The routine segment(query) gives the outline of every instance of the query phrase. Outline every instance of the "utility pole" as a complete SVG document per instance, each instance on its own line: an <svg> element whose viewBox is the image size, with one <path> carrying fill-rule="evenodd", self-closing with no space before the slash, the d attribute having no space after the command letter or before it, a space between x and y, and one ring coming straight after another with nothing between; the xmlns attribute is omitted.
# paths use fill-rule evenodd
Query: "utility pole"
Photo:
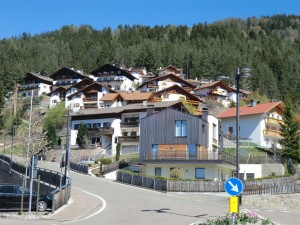
<svg viewBox="0 0 300 225"><path fill-rule="evenodd" d="M33 90L31 91L31 95L30 112L29 126L28 135L27 145L26 158L26 166L24 180L25 188L27 185L27 178L29 159L28 161L30 146L31 130L32 119L32 115L33 99Z"/></svg>
<svg viewBox="0 0 300 225"><path fill-rule="evenodd" d="M69 125L70 127L70 106L68 107L67 122L67 130L66 147L66 152L65 169L65 184L67 184L67 177L69 176L68 172L69 166L70 148L69 132L70 128Z"/></svg>

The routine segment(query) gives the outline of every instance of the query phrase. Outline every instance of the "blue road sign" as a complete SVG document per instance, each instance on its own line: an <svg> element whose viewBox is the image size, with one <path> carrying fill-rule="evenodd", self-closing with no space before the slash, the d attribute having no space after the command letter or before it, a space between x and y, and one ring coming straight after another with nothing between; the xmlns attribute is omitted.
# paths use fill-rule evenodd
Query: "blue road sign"
<svg viewBox="0 0 300 225"><path fill-rule="evenodd" d="M226 182L224 186L225 190L228 194L232 196L236 196L240 194L243 190L243 184L241 180L237 178L229 178Z"/></svg>

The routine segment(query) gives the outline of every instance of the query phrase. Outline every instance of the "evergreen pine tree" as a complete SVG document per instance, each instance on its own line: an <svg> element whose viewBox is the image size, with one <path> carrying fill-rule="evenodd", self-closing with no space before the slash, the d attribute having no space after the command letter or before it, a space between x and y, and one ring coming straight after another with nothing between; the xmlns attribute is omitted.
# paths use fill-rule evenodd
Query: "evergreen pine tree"
<svg viewBox="0 0 300 225"><path fill-rule="evenodd" d="M88 133L88 129L87 128L84 124L80 124L78 128L78 132L76 140L79 147L81 148L85 148L87 144Z"/></svg>
<svg viewBox="0 0 300 225"><path fill-rule="evenodd" d="M284 157L289 157L296 160L300 159L300 125L299 121L295 121L293 112L292 112L291 108L291 104L289 101L285 109L283 123L281 123L281 127L280 129L282 137L282 139L278 142L282 145L281 154Z"/></svg>

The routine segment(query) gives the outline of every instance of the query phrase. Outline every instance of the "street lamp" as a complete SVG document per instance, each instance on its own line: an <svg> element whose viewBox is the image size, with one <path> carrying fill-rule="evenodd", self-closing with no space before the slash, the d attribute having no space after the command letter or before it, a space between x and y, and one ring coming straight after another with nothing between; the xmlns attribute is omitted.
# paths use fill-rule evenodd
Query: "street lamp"
<svg viewBox="0 0 300 225"><path fill-rule="evenodd" d="M240 109L239 96L239 88L240 84L239 84L241 76L242 77L250 77L252 76L250 68L237 68L236 75L235 73L236 89L236 178L239 178L239 166L240 162L239 153L239 131L240 131L239 126ZM220 76L219 75L218 80L232 80L232 78L224 76Z"/></svg>

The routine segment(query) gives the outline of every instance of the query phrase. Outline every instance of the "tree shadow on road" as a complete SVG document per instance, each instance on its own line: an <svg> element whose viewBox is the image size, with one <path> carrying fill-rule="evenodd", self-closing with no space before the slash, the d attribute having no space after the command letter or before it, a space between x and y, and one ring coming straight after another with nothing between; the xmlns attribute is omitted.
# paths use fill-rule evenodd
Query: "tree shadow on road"
<svg viewBox="0 0 300 225"><path fill-rule="evenodd" d="M151 210L140 210L143 212L151 212L162 213L166 213L176 215L188 217L192 217L199 218L207 215L209 214L194 215L196 216L191 215L187 215L183 214L175 213L168 211L171 209L165 208L161 208L163 209Z"/></svg>

